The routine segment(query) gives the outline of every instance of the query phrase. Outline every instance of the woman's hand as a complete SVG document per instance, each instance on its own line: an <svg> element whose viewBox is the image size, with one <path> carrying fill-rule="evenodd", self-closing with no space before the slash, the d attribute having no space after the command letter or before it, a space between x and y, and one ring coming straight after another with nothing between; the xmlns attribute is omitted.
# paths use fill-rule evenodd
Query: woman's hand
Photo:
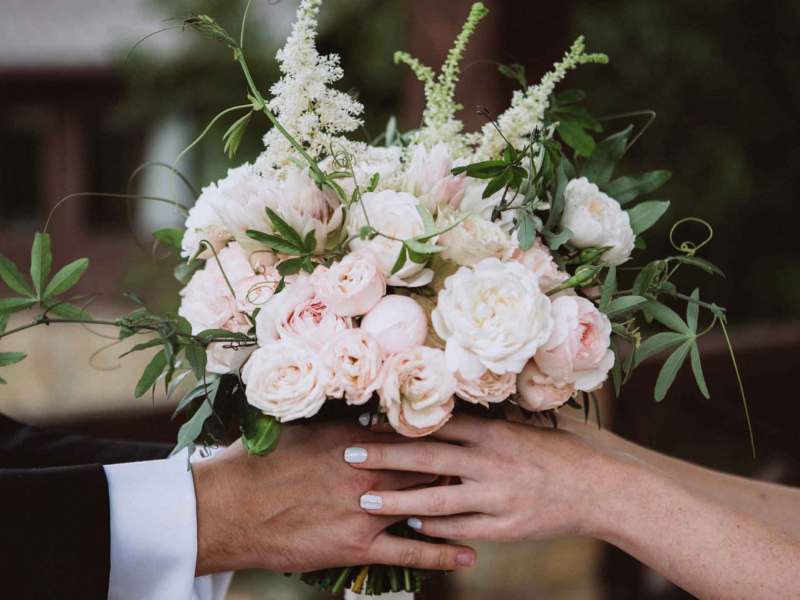
<svg viewBox="0 0 800 600"><path fill-rule="evenodd" d="M361 497L361 507L373 514L410 516L409 525L428 535L452 539L476 539L509 540L579 534L599 535L602 525L595 515L612 494L628 466L597 450L571 433L498 420L494 421L459 415L432 436L441 441L420 441L402 444L363 444L357 449L350 449L344 458L358 469L412 471L457 476L461 484L404 491L371 491Z"/></svg>

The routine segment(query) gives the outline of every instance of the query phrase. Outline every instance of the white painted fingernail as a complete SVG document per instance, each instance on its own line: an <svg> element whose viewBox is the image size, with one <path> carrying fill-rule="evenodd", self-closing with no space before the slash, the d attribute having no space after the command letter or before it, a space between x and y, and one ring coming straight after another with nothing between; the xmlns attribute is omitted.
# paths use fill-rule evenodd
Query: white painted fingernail
<svg viewBox="0 0 800 600"><path fill-rule="evenodd" d="M357 464L362 463L366 461L368 457L368 453L366 449L359 447L348 447L344 453L344 460L349 463L353 464Z"/></svg>
<svg viewBox="0 0 800 600"><path fill-rule="evenodd" d="M412 517L407 519L407 525L412 529L416 530L420 530L422 526L422 523L420 519L415 517Z"/></svg>
<svg viewBox="0 0 800 600"><path fill-rule="evenodd" d="M368 510L376 510L382 508L383 503L381 496L369 494L361 495L360 504L361 508Z"/></svg>
<svg viewBox="0 0 800 600"><path fill-rule="evenodd" d="M364 427L369 427L372 416L369 412L366 412L361 414L358 418L360 425Z"/></svg>
<svg viewBox="0 0 800 600"><path fill-rule="evenodd" d="M371 425L374 426L378 424L379 420L379 415L376 413L372 415L371 421Z"/></svg>

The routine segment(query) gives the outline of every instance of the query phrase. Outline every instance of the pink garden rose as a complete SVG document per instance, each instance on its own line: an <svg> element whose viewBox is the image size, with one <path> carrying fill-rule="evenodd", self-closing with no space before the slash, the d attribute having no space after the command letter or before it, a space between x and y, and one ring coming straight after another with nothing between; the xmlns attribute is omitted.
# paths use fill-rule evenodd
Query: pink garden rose
<svg viewBox="0 0 800 600"><path fill-rule="evenodd" d="M383 352L375 339L361 329L349 329L341 331L328 343L324 346L321 353L322 359L328 371L329 379L327 396L346 399L347 404L360 405L367 402L380 385L381 368L383 360Z"/></svg>
<svg viewBox="0 0 800 600"><path fill-rule="evenodd" d="M555 409L563 405L575 392L575 388L572 384L555 382L550 376L543 374L532 359L517 377L518 403L522 408L535 412Z"/></svg>
<svg viewBox="0 0 800 600"><path fill-rule="evenodd" d="M610 348L611 324L607 317L599 311L591 301L578 296L562 296L552 300L552 315L554 324L549 340L534 354L534 359L540 371L555 381L573 384L577 391L591 391L598 388L605 380L614 362L614 355Z"/></svg>
<svg viewBox="0 0 800 600"><path fill-rule="evenodd" d="M340 261L335 263L329 268L322 266L317 267L312 277L312 281L317 297L325 303L335 315L345 317L359 316L367 313L386 294L386 285L384 277L380 271L376 262L372 256L364 253L354 253L346 256Z"/></svg>
<svg viewBox="0 0 800 600"><path fill-rule="evenodd" d="M548 248L537 238L533 245L528 250L524 251L517 249L514 254L513 258L521 263L538 276L539 280L540 289L546 293L560 285L569 278L568 274L559 270Z"/></svg>
<svg viewBox="0 0 800 600"><path fill-rule="evenodd" d="M386 354L392 354L406 351L423 343L426 339L428 319L422 307L414 300L406 296L398 295L388 295L381 300L366 314L361 323L361 329L373 336Z"/></svg>
<svg viewBox="0 0 800 600"><path fill-rule="evenodd" d="M382 380L379 392L381 406L395 431L408 437L419 437L427 435L439 429L450 419L454 404L453 394L456 388L456 381L452 374L448 371L443 351L423 346L419 346L388 357L383 367Z"/></svg>
<svg viewBox="0 0 800 600"><path fill-rule="evenodd" d="M465 175L452 175L451 171L454 165L449 147L445 144L439 143L429 149L423 144L417 145L411 149L411 155L402 184L404 190L419 198L420 202L434 214L438 206L447 205L457 208L463 198L466 180Z"/></svg>
<svg viewBox="0 0 800 600"><path fill-rule="evenodd" d="M459 371L455 373L457 383L456 394L459 398L471 403L487 406L491 403L500 403L516 392L517 386L517 376L513 373L497 374L487 369L479 378L470 380L463 377Z"/></svg>

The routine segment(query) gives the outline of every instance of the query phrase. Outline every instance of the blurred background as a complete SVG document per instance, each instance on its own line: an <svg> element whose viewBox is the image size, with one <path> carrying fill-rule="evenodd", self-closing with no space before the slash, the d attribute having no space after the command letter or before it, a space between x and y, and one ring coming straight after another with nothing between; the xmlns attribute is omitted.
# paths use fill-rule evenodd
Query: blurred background
<svg viewBox="0 0 800 600"><path fill-rule="evenodd" d="M668 248L668 224L684 216L699 216L714 224L714 238L703 255L727 272L727 278L684 279L686 288L700 282L706 298L728 307L733 338L748 391L759 453L752 459L733 372L722 340L709 334L702 345L712 399L704 400L685 373L661 405L651 399L656 367L643 367L619 399L605 401L605 424L637 442L705 465L791 484L800 484L800 450L794 428L800 416L793 377L800 349L799 133L797 109L800 104L800 4L791 0L753 1L630 0L541 2L485 0L491 11L469 48L459 92L469 128L482 126L478 106L496 114L506 107L514 83L497 73L497 62L524 64L530 81L537 80L580 33L585 35L590 49L609 53L610 65L583 67L561 87L589 90L588 105L597 116L651 108L659 117L626 159L622 170L672 169L674 176L662 193L673 205L661 227L649 233L649 254L664 255ZM174 160L220 109L242 102L245 90L238 67L223 46L176 28L188 13L208 13L236 31L244 0L4 0L0 28L0 252L25 266L32 236L61 198L80 191L126 193L129 177L142 162ZM168 421L169 402L162 398L133 400L131 392L147 356L116 360L121 351L98 331L63 326L49 331L37 329L3 344L34 357L3 372L11 384L0 388L0 410L29 422L65 425L102 436L172 440L177 425ZM407 49L427 63L438 66L464 20L469 1L329 0L323 8L320 50L340 52L346 75L340 87L355 91L368 108L364 137L373 138L394 114L404 129L417 126L423 102L420 85L391 60L395 49ZM151 231L181 222L172 208L99 196L69 199L55 212L50 225L57 265L87 255L93 262L79 292L100 294L90 306L95 318L130 310L121 292L135 292L157 310L175 309L178 286L171 277L174 262L152 247ZM447 599L522 598L635 599L688 597L636 562L596 541L574 540L481 547L478 568L436 583L425 597ZM253 0L246 45L252 70L265 90L277 76L273 53L283 42L296 6L294 1ZM222 124L177 165L198 188L224 174L231 164L222 152ZM293 579L247 572L237 577L230 598L308 599L321 597ZM190 205L194 194L162 168L141 171L130 188L138 194L168 196ZM260 133L251 125L234 163L254 158L261 149ZM166 27L134 48L137 40Z"/></svg>

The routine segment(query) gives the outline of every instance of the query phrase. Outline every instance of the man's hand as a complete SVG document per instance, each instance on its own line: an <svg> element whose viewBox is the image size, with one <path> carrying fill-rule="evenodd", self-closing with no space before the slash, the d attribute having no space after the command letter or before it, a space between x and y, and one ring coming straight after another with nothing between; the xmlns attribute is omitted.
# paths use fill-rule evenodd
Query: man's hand
<svg viewBox="0 0 800 600"><path fill-rule="evenodd" d="M372 433L354 425L328 424L285 427L278 449L264 457L249 456L238 442L212 459L198 463L193 468L197 502L198 542L197 574L254 568L285 572L299 572L331 567L376 563L432 569L451 570L474 565L475 553L469 547L427 543L395 537L385 532L385 528L406 516L371 516L359 508L359 498L369 490L398 490L432 482L436 478L430 475L381 471L361 471L350 468L342 459L345 449L362 443L397 440L396 436Z"/></svg>

